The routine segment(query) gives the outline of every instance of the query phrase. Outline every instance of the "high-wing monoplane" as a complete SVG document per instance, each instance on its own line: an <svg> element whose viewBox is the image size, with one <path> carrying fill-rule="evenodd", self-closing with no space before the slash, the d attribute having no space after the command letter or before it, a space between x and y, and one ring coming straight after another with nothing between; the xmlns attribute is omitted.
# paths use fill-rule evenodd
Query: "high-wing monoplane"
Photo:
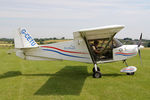
<svg viewBox="0 0 150 100"><path fill-rule="evenodd" d="M120 71L123 72L127 73L127 75L133 75L137 69L136 67L132 66L128 66L127 62L126 61L127 59L137 55L138 52L140 56L141 59L140 49L141 45L142 33L139 40L139 41L137 45L124 45L117 39L113 37L120 31L120 30L124 28L124 25L112 25L110 26L98 27L96 28L84 29L77 31L73 33L74 37L74 39L70 41L60 42L51 44L43 45L38 45L25 28L19 28L18 32L15 37L15 43L16 55L26 60L66 60L77 61L87 63L92 63L94 67L93 68L93 77L98 78L102 76L100 69L97 65L99 64L119 61L123 61L126 65L127 66ZM97 43L96 47L94 47L95 42L96 43ZM99 52L94 52L96 51L93 49L95 49Z"/></svg>

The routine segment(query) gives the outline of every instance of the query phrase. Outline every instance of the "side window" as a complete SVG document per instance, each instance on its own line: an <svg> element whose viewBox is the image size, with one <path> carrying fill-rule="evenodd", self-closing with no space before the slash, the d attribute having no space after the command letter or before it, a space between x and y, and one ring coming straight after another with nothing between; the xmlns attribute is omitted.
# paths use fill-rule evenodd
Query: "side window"
<svg viewBox="0 0 150 100"><path fill-rule="evenodd" d="M115 48L119 47L123 45L118 39L114 38L113 41L114 48Z"/></svg>

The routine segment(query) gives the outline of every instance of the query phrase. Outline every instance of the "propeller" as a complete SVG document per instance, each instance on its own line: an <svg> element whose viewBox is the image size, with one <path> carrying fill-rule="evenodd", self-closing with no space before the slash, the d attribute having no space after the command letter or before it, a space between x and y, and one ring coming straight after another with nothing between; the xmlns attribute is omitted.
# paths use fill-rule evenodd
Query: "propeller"
<svg viewBox="0 0 150 100"><path fill-rule="evenodd" d="M141 55L140 46L142 42L142 34L141 32L140 38L138 44L138 52L140 59L142 67L143 66L142 61Z"/></svg>
<svg viewBox="0 0 150 100"><path fill-rule="evenodd" d="M140 38L138 44L138 49L140 47L142 40L142 34L141 32Z"/></svg>

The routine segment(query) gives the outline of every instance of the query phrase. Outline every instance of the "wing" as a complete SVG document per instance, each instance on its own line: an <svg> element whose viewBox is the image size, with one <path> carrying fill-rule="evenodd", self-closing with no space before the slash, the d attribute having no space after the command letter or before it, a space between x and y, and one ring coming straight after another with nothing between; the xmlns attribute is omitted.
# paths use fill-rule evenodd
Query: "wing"
<svg viewBox="0 0 150 100"><path fill-rule="evenodd" d="M113 26L108 26L93 28L87 29L83 29L76 32L74 32L74 39L76 39L81 38L83 34L85 35L87 40L92 40L99 39L110 38L114 36L116 36L114 35L120 31L120 30L124 28L124 25L111 25Z"/></svg>

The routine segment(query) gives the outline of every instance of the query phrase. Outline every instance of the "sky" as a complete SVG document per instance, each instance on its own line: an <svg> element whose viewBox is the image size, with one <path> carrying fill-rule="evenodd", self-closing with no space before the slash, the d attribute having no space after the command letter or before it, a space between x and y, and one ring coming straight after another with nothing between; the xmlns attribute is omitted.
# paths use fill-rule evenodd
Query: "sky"
<svg viewBox="0 0 150 100"><path fill-rule="evenodd" d="M46 38L55 37L59 38L63 37L72 39L73 38L73 34L72 33L81 29L98 27L102 26L113 25L125 25L125 28L118 33L115 37L118 38L123 38L127 37L135 39L139 39L141 31L143 34L143 38L146 39L150 39L150 0L0 0L0 38L13 38L19 27L26 27L27 29L34 38Z"/></svg>

